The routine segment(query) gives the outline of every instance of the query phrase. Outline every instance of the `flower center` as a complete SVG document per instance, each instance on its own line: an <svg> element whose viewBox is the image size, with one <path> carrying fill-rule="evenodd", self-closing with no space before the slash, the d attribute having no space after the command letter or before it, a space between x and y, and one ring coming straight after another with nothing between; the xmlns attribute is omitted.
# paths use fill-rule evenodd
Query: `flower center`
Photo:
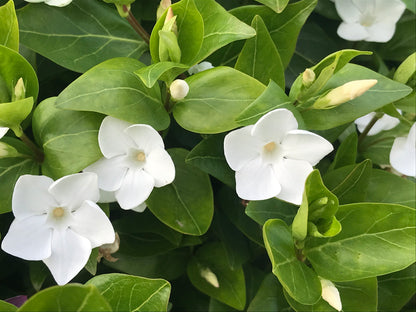
<svg viewBox="0 0 416 312"><path fill-rule="evenodd" d="M364 27L369 27L374 24L375 20L375 17L369 14L364 14L360 19L360 24Z"/></svg>
<svg viewBox="0 0 416 312"><path fill-rule="evenodd" d="M141 152L140 152L136 155L136 159L141 162L145 161L146 159L145 153Z"/></svg>
<svg viewBox="0 0 416 312"><path fill-rule="evenodd" d="M276 143L272 141L273 142L270 142L266 144L265 144L263 148L264 148L265 152L269 152L269 153L275 150L276 148Z"/></svg>
<svg viewBox="0 0 416 312"><path fill-rule="evenodd" d="M62 207L58 207L54 208L54 209L52 213L55 218L60 218L64 215L65 211Z"/></svg>

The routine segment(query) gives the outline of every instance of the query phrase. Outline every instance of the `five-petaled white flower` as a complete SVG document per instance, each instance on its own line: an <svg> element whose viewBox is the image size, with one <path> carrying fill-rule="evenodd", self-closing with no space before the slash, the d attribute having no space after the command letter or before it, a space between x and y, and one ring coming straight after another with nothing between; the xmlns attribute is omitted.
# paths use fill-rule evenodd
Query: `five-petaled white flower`
<svg viewBox="0 0 416 312"><path fill-rule="evenodd" d="M4 127L0 127L0 139L6 134L9 129L10 128Z"/></svg>
<svg viewBox="0 0 416 312"><path fill-rule="evenodd" d="M400 122L400 120L387 114L384 114L381 118L376 121L375 123L371 128L367 135L370 136L376 135L382 131L390 130L397 126ZM359 118L354 121L357 126L359 132L363 132L367 126L376 115L375 111L370 113L368 114Z"/></svg>
<svg viewBox="0 0 416 312"><path fill-rule="evenodd" d="M71 0L24 0L27 2L34 3L38 3L43 2L48 5L53 6L62 7L67 5L71 3L73 1Z"/></svg>
<svg viewBox="0 0 416 312"><path fill-rule="evenodd" d="M393 37L396 23L400 18L406 7L402 1L398 0L335 0L336 10L343 21L340 25L337 31L339 36L347 40L354 41L362 40L376 42L387 42Z"/></svg>
<svg viewBox="0 0 416 312"><path fill-rule="evenodd" d="M12 198L12 208L15 218L2 242L1 249L10 254L28 260L42 260L48 267L57 283L61 285L68 283L84 267L88 260L92 249L107 243L112 243L115 238L114 230L109 219L96 203L99 197L99 192L96 174L91 173L79 173L64 177L54 182L50 177L42 176L22 175L16 183Z"/></svg>
<svg viewBox="0 0 416 312"><path fill-rule="evenodd" d="M416 123L414 123L409 132L408 137L399 137L395 139L390 153L390 163L393 168L394 169L404 175L409 176L416 177Z"/></svg>
<svg viewBox="0 0 416 312"><path fill-rule="evenodd" d="M236 190L239 197L248 200L262 200L274 197L296 204L301 204L304 185L307 177L313 170L312 166L317 164L322 158L333 150L333 146L328 141L316 134L303 130L298 130L298 123L293 114L288 109L277 109L268 113L259 119L255 125L247 126L233 131L226 135L224 142L224 154L229 165L236 173Z"/></svg>
<svg viewBox="0 0 416 312"><path fill-rule="evenodd" d="M107 115L103 121L100 128L98 136L99 146L104 157L83 170L89 172L95 172L98 176L98 181L99 187L107 196L113 193L115 198L123 209L133 209L140 212L146 208L145 201L148 198L154 187L161 187L173 182L175 175L175 168L171 158L164 148L164 144L162 139L158 132L149 125L141 124L132 124ZM111 195L110 198L106 201L111 201Z"/></svg>

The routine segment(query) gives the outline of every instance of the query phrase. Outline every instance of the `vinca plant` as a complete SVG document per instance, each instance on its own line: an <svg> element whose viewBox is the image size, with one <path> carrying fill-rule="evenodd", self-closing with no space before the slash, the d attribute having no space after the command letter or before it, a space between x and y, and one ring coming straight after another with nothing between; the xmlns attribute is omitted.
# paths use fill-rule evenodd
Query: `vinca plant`
<svg viewBox="0 0 416 312"><path fill-rule="evenodd" d="M242 311L253 312L296 311L385 311L414 311L416 286L416 193L415 181L416 173L416 6L413 0L221 0L125 0L0 0L0 311L181 311Z"/></svg>

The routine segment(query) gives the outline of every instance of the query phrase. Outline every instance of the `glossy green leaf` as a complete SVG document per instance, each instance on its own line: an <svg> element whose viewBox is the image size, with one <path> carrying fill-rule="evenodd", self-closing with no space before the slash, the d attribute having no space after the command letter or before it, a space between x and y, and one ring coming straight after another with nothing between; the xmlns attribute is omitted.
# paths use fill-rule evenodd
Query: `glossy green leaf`
<svg viewBox="0 0 416 312"><path fill-rule="evenodd" d="M38 94L38 89L39 89L37 76L31 65L17 52L5 46L0 45L0 75L3 79L9 91L10 97L13 91L14 93L14 88L19 78L23 78L23 80L26 90L26 97L33 97L33 100L36 101ZM11 99L11 97L6 101L4 102L9 102Z"/></svg>
<svg viewBox="0 0 416 312"><path fill-rule="evenodd" d="M415 52L405 59L402 63L397 69L394 75L393 79L396 81L406 84L413 75L415 74L416 70L416 52Z"/></svg>
<svg viewBox="0 0 416 312"><path fill-rule="evenodd" d="M156 83L158 79L169 82L173 81L174 78L190 67L183 64L171 62L159 62L149 66L138 69L135 73L143 82L148 88L152 88L155 83Z"/></svg>
<svg viewBox="0 0 416 312"><path fill-rule="evenodd" d="M298 206L282 201L276 198L271 198L271 199L260 201L250 201L247 206L245 212L248 216L262 226L268 219L281 219L287 223L287 224L291 224L296 213L298 208Z"/></svg>
<svg viewBox="0 0 416 312"><path fill-rule="evenodd" d="M322 90L324 92L339 86L350 81L364 79L377 79L378 83L360 97L342 104L332 109L321 110L313 109L307 110L302 113L306 125L309 129L322 130L328 129L353 121L357 118L376 110L390 103L402 98L411 92L411 88L407 86L389 79L384 76L358 65L351 64L347 64L331 78Z"/></svg>
<svg viewBox="0 0 416 312"><path fill-rule="evenodd" d="M103 116L92 112L82 112L62 110L55 107L55 102L56 98L49 98L40 103L36 109L33 116L33 129L36 136L36 140L43 149L45 157L42 167L42 173L56 179L66 175L76 173L82 170L89 165L102 157L98 144L98 132Z"/></svg>
<svg viewBox="0 0 416 312"><path fill-rule="evenodd" d="M273 40L279 52L284 68L286 68L295 50L297 38L302 27L318 2L315 0L305 0L290 4L289 4L282 13L278 14L269 8L261 6L244 6L232 10L231 13L241 20L247 23L251 22L255 15L261 16L266 25Z"/></svg>
<svg viewBox="0 0 416 312"><path fill-rule="evenodd" d="M225 158L223 145L224 143L224 134L219 134L217 135L212 135L203 140L190 151L186 158L186 162L194 166L211 175L227 185L231 187L235 186L234 172L228 165Z"/></svg>
<svg viewBox="0 0 416 312"><path fill-rule="evenodd" d="M278 50L270 36L269 32L261 17L257 14L251 23L251 27L256 30L256 36L247 40L239 56L235 65L235 69L239 70L255 78L264 84L268 84L271 79L278 84L283 90L285 86L284 69Z"/></svg>
<svg viewBox="0 0 416 312"><path fill-rule="evenodd" d="M18 23L15 9L13 0L9 0L6 4L0 7L0 44L18 52L19 50L19 32Z"/></svg>
<svg viewBox="0 0 416 312"><path fill-rule="evenodd" d="M161 98L159 86L157 84L152 88L147 88L134 72L144 67L144 64L136 60L129 58L116 58L104 62L96 66L88 71L69 85L59 96L56 101L56 106L62 109L80 111L90 111L97 112L111 116L136 124L144 123L152 126L157 130L162 130L167 128L170 122L169 117L164 108Z"/></svg>
<svg viewBox="0 0 416 312"><path fill-rule="evenodd" d="M193 132L210 134L224 132L240 126L235 120L240 113L264 91L265 86L253 78L232 68L226 67L216 67L216 68L193 75L186 80L190 88L188 95L174 106L173 111L174 116L179 125L188 130ZM200 120L204 120L203 124Z"/></svg>
<svg viewBox="0 0 416 312"><path fill-rule="evenodd" d="M329 172L324 176L324 180L325 184L331 192L337 196L340 204L344 204L365 201L367 190L372 171L372 164L370 160L366 160L361 163L356 165L343 167Z"/></svg>
<svg viewBox="0 0 416 312"><path fill-rule="evenodd" d="M354 165L356 162L357 154L358 136L356 130L343 140L337 150L336 154L332 163L329 170L333 170L342 167L350 165Z"/></svg>
<svg viewBox="0 0 416 312"><path fill-rule="evenodd" d="M100 293L96 287L92 285L87 286L76 284L69 284L64 286L56 286L45 289L39 292L34 295L20 307L17 311L21 312L50 311L68 311L66 312L74 311L87 312L112 311L111 307L104 297Z"/></svg>
<svg viewBox="0 0 416 312"><path fill-rule="evenodd" d="M183 0L175 3L171 6L173 13L177 16L176 19L178 34L177 39L181 53L180 62L184 64L193 65L193 60L200 50L203 41L204 33L204 22L202 17L195 4L194 0ZM152 31L149 45L152 58L154 63L161 61L159 53L159 47L160 41L159 32L163 27L166 16L166 11L157 22Z"/></svg>
<svg viewBox="0 0 416 312"><path fill-rule="evenodd" d="M166 311L169 300L170 290L171 288L169 282L162 279L150 279L141 277L116 273L110 274L103 274L95 277L88 281L85 285L94 285L105 299L108 301L114 312L133 311L141 312Z"/></svg>
<svg viewBox="0 0 416 312"><path fill-rule="evenodd" d="M273 10L277 13L281 13L285 8L287 5L289 1L290 0L255 0L267 6Z"/></svg>
<svg viewBox="0 0 416 312"><path fill-rule="evenodd" d="M264 224L263 231L265 246L272 264L272 271L278 278L283 287L295 300L304 304L313 304L318 301L321 295L321 287L319 279L315 272L304 263L297 258L291 231L284 221L277 219L271 219Z"/></svg>
<svg viewBox="0 0 416 312"><path fill-rule="evenodd" d="M348 281L362 279L390 273L403 269L416 261L415 238L415 209L404 206L392 204L370 203L358 203L340 206L336 217L341 223L343 229L340 234L330 238L312 238L307 241L304 251L307 258L311 263L318 275L333 281Z"/></svg>
<svg viewBox="0 0 416 312"><path fill-rule="evenodd" d="M193 285L202 292L219 301L239 310L244 309L246 300L246 294L244 273L242 267L238 267L233 269L229 266L226 256L225 248L219 243L204 244L205 245L198 249L194 257L189 262L187 270L188 276Z"/></svg>
<svg viewBox="0 0 416 312"><path fill-rule="evenodd" d="M21 136L22 129L21 131L20 125L27 116L31 113L33 105L33 98L29 97L24 99L12 102L4 103L0 103L0 127L6 127L10 128L14 131L16 135Z"/></svg>
<svg viewBox="0 0 416 312"><path fill-rule="evenodd" d="M114 8L105 4L101 1L94 1L74 0L70 5L63 7L56 7L47 5L29 4L17 12L19 22L21 41L24 45L60 65L73 71L84 72L99 63L111 58L123 56L139 58L143 52L147 50L147 46L144 42L131 27L126 20L120 17Z"/></svg>
<svg viewBox="0 0 416 312"><path fill-rule="evenodd" d="M185 163L185 159L189 151L182 149L170 149L169 152L175 165L176 173L175 179L172 183L161 188L155 188L146 203L154 215L162 222L179 232L191 235L203 235L208 229L212 220L214 207L212 189L208 175L197 168Z"/></svg>
<svg viewBox="0 0 416 312"><path fill-rule="evenodd" d="M386 275L378 277L378 311L389 312L400 311L405 304L412 298L416 291L416 264L414 264L401 271Z"/></svg>
<svg viewBox="0 0 416 312"><path fill-rule="evenodd" d="M2 300L0 300L0 312L12 312L17 311L17 307L15 306L14 305Z"/></svg>

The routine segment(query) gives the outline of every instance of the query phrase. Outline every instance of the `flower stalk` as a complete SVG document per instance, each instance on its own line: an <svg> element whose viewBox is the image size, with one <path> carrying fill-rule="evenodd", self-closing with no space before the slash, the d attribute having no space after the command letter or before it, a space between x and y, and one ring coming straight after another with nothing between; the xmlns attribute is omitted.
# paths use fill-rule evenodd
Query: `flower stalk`
<svg viewBox="0 0 416 312"><path fill-rule="evenodd" d="M131 11L128 5L123 5L123 10L125 13L126 14L126 18L129 23L133 28L148 45L150 40L150 36L149 34L141 25L134 16Z"/></svg>
<svg viewBox="0 0 416 312"><path fill-rule="evenodd" d="M42 150L31 140L30 139L23 131L19 138L33 153L34 155L34 160L39 163L42 163L44 159L44 154Z"/></svg>

